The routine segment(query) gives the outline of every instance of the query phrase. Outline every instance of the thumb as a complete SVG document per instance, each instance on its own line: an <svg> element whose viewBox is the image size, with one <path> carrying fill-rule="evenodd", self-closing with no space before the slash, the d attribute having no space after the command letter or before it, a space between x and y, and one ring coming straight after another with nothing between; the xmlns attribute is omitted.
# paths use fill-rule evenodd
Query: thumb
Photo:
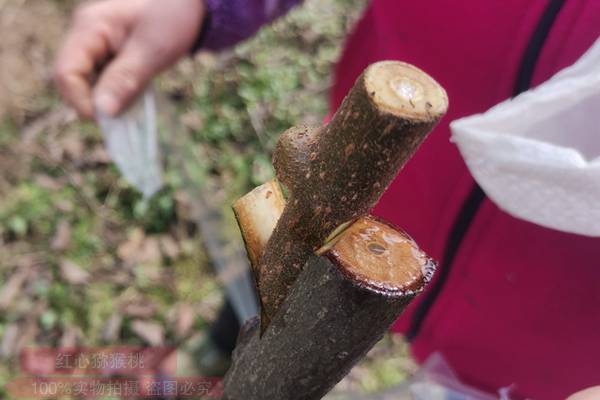
<svg viewBox="0 0 600 400"><path fill-rule="evenodd" d="M147 45L133 39L124 46L115 59L111 61L101 74L99 80L95 86L93 95L96 111L111 116L116 116L122 112L132 103L148 84L153 77L160 69L151 56Z"/></svg>
<svg viewBox="0 0 600 400"><path fill-rule="evenodd" d="M582 391L576 393L567 398L567 400L595 400L600 399L600 386L595 386Z"/></svg>

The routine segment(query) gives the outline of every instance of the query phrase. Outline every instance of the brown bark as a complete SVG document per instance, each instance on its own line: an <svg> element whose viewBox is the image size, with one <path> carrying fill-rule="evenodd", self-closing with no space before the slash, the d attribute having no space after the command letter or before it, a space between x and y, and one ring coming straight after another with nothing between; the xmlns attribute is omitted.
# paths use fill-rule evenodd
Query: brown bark
<svg viewBox="0 0 600 400"><path fill-rule="evenodd" d="M286 207L268 243L263 256L257 267L257 282L261 303L261 331L265 331L276 314L308 259L338 227L368 213L394 178L446 111L448 102L443 88L423 71L404 63L387 61L373 64L360 77L329 125L321 128L292 128L281 136L274 155L274 163L278 179L288 188L291 194Z"/></svg>
<svg viewBox="0 0 600 400"><path fill-rule="evenodd" d="M233 364L225 379L225 400L263 400L267 399L306 400L321 399L383 335L411 300L431 278L435 265L408 236L387 224L369 217L363 217L319 251L320 256L312 255L284 303L261 339L258 319L250 320L242 329L234 355Z"/></svg>

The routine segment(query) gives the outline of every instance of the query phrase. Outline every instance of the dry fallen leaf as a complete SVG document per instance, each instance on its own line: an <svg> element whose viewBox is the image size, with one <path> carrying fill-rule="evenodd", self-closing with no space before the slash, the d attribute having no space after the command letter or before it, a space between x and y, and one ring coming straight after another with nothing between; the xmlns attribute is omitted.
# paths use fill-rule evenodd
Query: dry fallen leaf
<svg viewBox="0 0 600 400"><path fill-rule="evenodd" d="M182 338L186 336L190 331L194 324L196 318L196 314L195 310L191 305L186 303L183 303L178 306L177 313L176 327L175 332L178 338Z"/></svg>
<svg viewBox="0 0 600 400"><path fill-rule="evenodd" d="M162 258L159 241L156 237L146 237L143 241L138 254L138 263L153 263L160 262Z"/></svg>
<svg viewBox="0 0 600 400"><path fill-rule="evenodd" d="M178 243L174 240L172 236L168 235L164 235L160 237L160 247L162 251L163 255L173 260L177 259L180 253L180 249Z"/></svg>
<svg viewBox="0 0 600 400"><path fill-rule="evenodd" d="M83 270L80 266L69 260L63 260L60 264L60 272L63 279L69 283L74 284L84 284L89 281L90 275L87 271Z"/></svg>
<svg viewBox="0 0 600 400"><path fill-rule="evenodd" d="M135 320L131 323L131 328L134 333L145 341L149 344L153 346L161 346L164 342L164 331L163 326L153 321Z"/></svg>
<svg viewBox="0 0 600 400"><path fill-rule="evenodd" d="M112 161L110 156L104 144L96 145L89 154L88 159L91 162L98 164L108 164Z"/></svg>
<svg viewBox="0 0 600 400"><path fill-rule="evenodd" d="M63 251L68 249L71 243L71 227L68 221L64 220L58 224L55 234L51 242L51 246L52 250L59 251Z"/></svg>
<svg viewBox="0 0 600 400"><path fill-rule="evenodd" d="M65 213L72 213L75 208L74 204L69 200L67 199L58 199L54 204L58 212L59 211Z"/></svg>
<svg viewBox="0 0 600 400"><path fill-rule="evenodd" d="M17 294L19 293L29 274L29 268L25 267L26 268L18 268L16 272L12 275L8 281L2 288L0 292L0 310L4 310L10 305Z"/></svg>
<svg viewBox="0 0 600 400"><path fill-rule="evenodd" d="M19 336L19 327L16 323L12 323L6 327L2 339L0 346L0 356L5 359L9 358L13 353L17 343Z"/></svg>
<svg viewBox="0 0 600 400"><path fill-rule="evenodd" d="M47 175L39 174L34 177L36 184L43 188L51 191L55 191L59 190L64 187L64 183L57 179Z"/></svg>
<svg viewBox="0 0 600 400"><path fill-rule="evenodd" d="M65 328L60 340L60 348L72 348L76 347L78 343L83 337L83 333L79 327L69 326Z"/></svg>
<svg viewBox="0 0 600 400"><path fill-rule="evenodd" d="M109 277L108 278L109 281L119 285L127 286L130 285L132 277L128 271L129 270L115 270L117 271L112 271Z"/></svg>
<svg viewBox="0 0 600 400"><path fill-rule="evenodd" d="M117 250L117 253L120 258L127 263L133 264L137 258L137 253L142 242L144 238L144 232L140 229L136 228L129 233L127 240L120 245Z"/></svg>
<svg viewBox="0 0 600 400"><path fill-rule="evenodd" d="M61 147L70 160L74 161L78 161L82 159L84 155L85 149L81 133L76 132L65 135L60 141Z"/></svg>
<svg viewBox="0 0 600 400"><path fill-rule="evenodd" d="M190 129L197 131L201 130L204 126L204 122L201 113L195 108L183 114L180 118L181 121L184 126Z"/></svg>
<svg viewBox="0 0 600 400"><path fill-rule="evenodd" d="M122 307L123 314L133 317L144 318L148 318L154 316L157 310L156 306L152 303L147 301L141 301L137 302L132 302L127 304Z"/></svg>
<svg viewBox="0 0 600 400"><path fill-rule="evenodd" d="M115 342L119 337L120 332L123 318L121 314L115 312L109 319L106 324L103 330L102 336L103 340L109 343Z"/></svg>
<svg viewBox="0 0 600 400"><path fill-rule="evenodd" d="M161 259L160 245L158 239L154 237L147 237L141 229L135 229L130 234L127 240L118 247L117 252L118 256L129 266L139 263L148 263L159 262Z"/></svg>
<svg viewBox="0 0 600 400"><path fill-rule="evenodd" d="M37 306L37 309L34 309L28 317L25 323L21 327L19 336L16 344L12 351L17 354L26 346L30 346L33 344L40 331L40 328L38 324L38 319L45 307L46 306L42 304Z"/></svg>

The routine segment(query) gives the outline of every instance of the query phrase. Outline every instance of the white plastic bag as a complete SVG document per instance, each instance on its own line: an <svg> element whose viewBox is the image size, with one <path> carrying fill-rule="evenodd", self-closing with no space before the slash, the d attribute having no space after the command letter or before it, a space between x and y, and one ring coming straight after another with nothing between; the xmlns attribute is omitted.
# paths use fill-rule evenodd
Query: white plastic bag
<svg viewBox="0 0 600 400"><path fill-rule="evenodd" d="M444 358L440 353L433 353L427 360L411 380L409 390L414 400L446 400L450 399L455 400L510 400L506 389L500 389L499 393L500 397L479 390L461 383L457 376Z"/></svg>
<svg viewBox="0 0 600 400"><path fill-rule="evenodd" d="M152 89L147 89L143 95L125 112L119 116L114 118L99 114L97 116L109 153L126 180L143 194L146 199L150 197L162 187L162 176L158 142L156 102Z"/></svg>
<svg viewBox="0 0 600 400"><path fill-rule="evenodd" d="M453 133L452 139L457 145L473 176L485 192L499 207L516 217L553 229L590 236L600 236L600 39L574 65L561 71L548 81L533 89L494 107L485 113L456 120L450 125Z"/></svg>
<svg viewBox="0 0 600 400"><path fill-rule="evenodd" d="M362 395L344 394L340 396L328 395L326 399L355 400L478 400L511 400L512 387L500 388L496 394L488 393L462 383L456 374L441 353L433 353L413 376L405 382L382 392L371 395Z"/></svg>

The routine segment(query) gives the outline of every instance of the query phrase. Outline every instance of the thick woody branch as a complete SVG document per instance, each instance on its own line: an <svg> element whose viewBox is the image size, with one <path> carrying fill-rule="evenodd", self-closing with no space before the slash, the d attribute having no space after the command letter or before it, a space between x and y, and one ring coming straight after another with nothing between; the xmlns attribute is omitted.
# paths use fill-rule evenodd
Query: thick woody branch
<svg viewBox="0 0 600 400"><path fill-rule="evenodd" d="M368 217L360 219L318 252L320 256L312 255L277 315L273 319L269 328L261 338L258 320L252 320L242 329L234 355L233 364L225 379L225 400L261 400L268 399L305 400L321 399L384 334L414 296L421 291L432 275L435 265L417 246L411 238L388 224Z"/></svg>
<svg viewBox="0 0 600 400"><path fill-rule="evenodd" d="M439 84L420 69L404 63L387 61L373 64L362 74L329 125L321 128L292 128L282 135L274 155L274 163L278 179L290 190L290 198L257 267L257 280L262 308L261 327L263 333L277 312L308 259L326 240L335 229L368 213L403 166L445 113L448 105L446 94Z"/></svg>

